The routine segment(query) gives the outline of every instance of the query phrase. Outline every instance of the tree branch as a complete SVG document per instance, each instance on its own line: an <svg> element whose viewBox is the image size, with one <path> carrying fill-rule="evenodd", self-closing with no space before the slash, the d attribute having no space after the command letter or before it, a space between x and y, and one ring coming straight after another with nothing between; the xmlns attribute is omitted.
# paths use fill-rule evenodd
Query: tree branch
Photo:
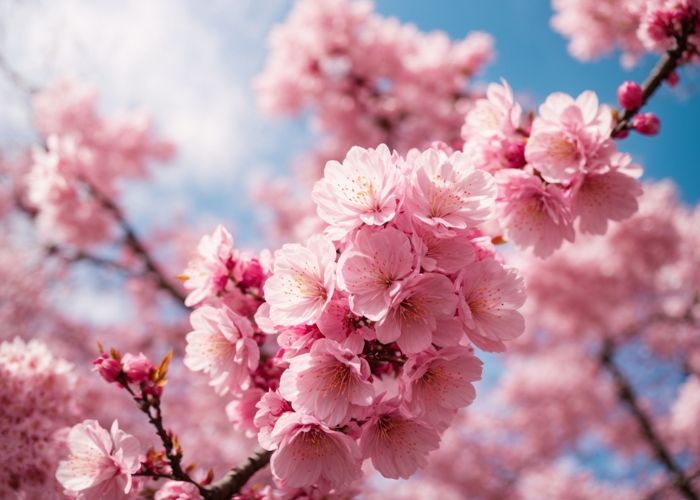
<svg viewBox="0 0 700 500"><path fill-rule="evenodd" d="M133 228L127 220L122 211L112 200L101 192L86 179L80 179L87 187L90 194L112 215L123 232L124 236L124 242L140 259L146 268L146 272L152 276L157 286L161 289L166 292L179 304L186 309L184 303L186 296L182 291L168 280L146 247L141 241Z"/></svg>
<svg viewBox="0 0 700 500"><path fill-rule="evenodd" d="M245 464L233 469L225 476L205 489L204 497L208 500L228 500L242 489L248 481L255 473L263 468L269 463L272 453L271 451L260 450L248 459Z"/></svg>
<svg viewBox="0 0 700 500"><path fill-rule="evenodd" d="M205 494L205 488L191 478L187 472L183 469L181 464L182 458L182 451L178 445L176 445L171 435L165 428L163 424L162 415L160 404L160 396L154 396L148 397L142 389L140 397L131 388L124 374L118 380L132 397L141 411L147 415L149 422L154 428L164 447L166 456L172 473L171 478L176 480L190 483L194 485L199 489L201 494Z"/></svg>
<svg viewBox="0 0 700 500"><path fill-rule="evenodd" d="M600 358L601 364L611 375L615 383L620 400L628 408L639 425L642 434L651 448L657 460L667 471L671 477L673 486L686 498L692 500L698 500L698 494L693 488L691 482L682 469L675 461L671 453L655 430L651 420L640 406L637 394L625 375L614 363L614 358L615 347L612 341L608 339L605 343Z"/></svg>
<svg viewBox="0 0 700 500"><path fill-rule="evenodd" d="M683 27L681 34L676 37L676 47L665 54L659 61L642 85L643 95L642 103L638 108L625 110L620 118L611 135L614 136L625 130L632 128L631 122L634 117L658 89L661 85L677 68L683 64L683 58L684 54L688 48L688 38L694 32L694 27L691 23L686 22Z"/></svg>
<svg viewBox="0 0 700 500"><path fill-rule="evenodd" d="M31 84L18 72L13 68L2 53L0 53L0 71L5 74L9 81L24 93L30 96L38 91L37 87Z"/></svg>

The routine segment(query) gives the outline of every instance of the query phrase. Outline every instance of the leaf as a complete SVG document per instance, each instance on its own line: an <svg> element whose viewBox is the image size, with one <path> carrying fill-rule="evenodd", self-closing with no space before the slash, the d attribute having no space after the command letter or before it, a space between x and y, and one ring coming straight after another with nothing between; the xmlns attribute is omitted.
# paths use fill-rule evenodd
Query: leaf
<svg viewBox="0 0 700 500"><path fill-rule="evenodd" d="M162 387L167 383L166 377L169 367L171 361L173 356L173 350L167 353L154 373L152 379L155 384Z"/></svg>

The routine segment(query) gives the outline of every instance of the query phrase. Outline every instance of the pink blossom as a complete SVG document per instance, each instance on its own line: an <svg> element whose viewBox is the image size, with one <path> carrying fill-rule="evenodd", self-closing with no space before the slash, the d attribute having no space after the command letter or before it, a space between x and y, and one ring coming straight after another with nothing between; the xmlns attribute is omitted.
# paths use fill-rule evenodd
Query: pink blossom
<svg viewBox="0 0 700 500"><path fill-rule="evenodd" d="M496 192L496 187L491 175L482 170L475 169L470 163L466 154L454 153L448 157L445 152L429 149L413 158L410 193L407 203L408 208L415 218L428 225L443 228L455 228L462 229L474 226L492 217Z"/></svg>
<svg viewBox="0 0 700 500"><path fill-rule="evenodd" d="M271 433L277 420L283 413L293 411L290 403L283 398L277 391L267 391L260 399L256 405L257 411L254 417L254 425L259 429L258 434L258 440L261 446L266 449L274 449L275 445L271 437Z"/></svg>
<svg viewBox="0 0 700 500"><path fill-rule="evenodd" d="M530 137L525 150L525 157L532 167L540 172L545 180L551 182L568 182L577 174L583 172L592 172L607 166L611 155L616 149L610 137L613 127L612 113L608 106L598 104L597 96L591 91L581 93L575 100L571 96L561 93L551 94L539 108L539 116L534 120Z"/></svg>
<svg viewBox="0 0 700 500"><path fill-rule="evenodd" d="M366 361L331 339L320 339L314 343L309 353L300 355L291 359L289 368L283 373L280 382L279 392L285 399L289 400L296 411L312 415L331 428L347 422L353 409L358 406L367 406L371 404L374 391L369 380L370 370Z"/></svg>
<svg viewBox="0 0 700 500"><path fill-rule="evenodd" d="M155 494L154 500L201 500L202 498L197 488L194 484L186 482L169 480L162 485Z"/></svg>
<svg viewBox="0 0 700 500"><path fill-rule="evenodd" d="M154 367L150 360L142 353L136 356L128 353L122 357L122 364L123 370L129 382L136 383L142 382L148 379Z"/></svg>
<svg viewBox="0 0 700 500"><path fill-rule="evenodd" d="M419 250L421 269L430 272L437 271L449 274L455 273L465 265L473 261L476 254L469 235L458 231L446 231L438 234L429 226L417 222L412 225L414 247Z"/></svg>
<svg viewBox="0 0 700 500"><path fill-rule="evenodd" d="M373 321L381 320L388 312L392 299L401 290L402 282L412 271L416 260L409 238L402 232L394 228L390 227L378 230L365 228L358 231L351 246L342 253L339 259L337 273L338 287L349 293L349 304L352 311Z"/></svg>
<svg viewBox="0 0 700 500"><path fill-rule="evenodd" d="M381 145L375 149L367 149L352 147L341 165L338 161L331 161L326 164L323 178L315 184L312 195L316 203L319 217L329 224L328 235L334 239L340 239L353 229L362 225L382 225L393 219L398 209L400 191L400 171L397 166L397 157L391 154L386 145Z"/></svg>
<svg viewBox="0 0 700 500"><path fill-rule="evenodd" d="M611 52L618 45L623 51L623 63L629 66L644 52L644 48L637 34L637 30L648 1L610 0L603 2L596 0L554 0L552 4L555 14L551 21L552 27L569 39L568 50L577 59L587 61Z"/></svg>
<svg viewBox="0 0 700 500"><path fill-rule="evenodd" d="M574 234L570 204L561 188L555 185L545 185L539 178L524 171L509 170L499 172L497 178L500 186L499 209L506 234L519 248L532 248L537 257L545 257L561 246L563 240L574 241Z"/></svg>
<svg viewBox="0 0 700 500"><path fill-rule="evenodd" d="M385 477L394 479L411 477L419 468L426 466L428 454L439 447L440 437L436 430L422 421L415 418L397 406L396 401L387 401L375 407L372 418L363 425L360 440L360 446L363 457L370 458L374 467Z"/></svg>
<svg viewBox="0 0 700 500"><path fill-rule="evenodd" d="M226 407L226 413L229 420L233 425L236 431L242 433L251 438L255 436L258 430L254 422L254 418L258 410L256 405L265 393L262 389L256 388L250 388L245 391L236 399L230 402Z"/></svg>
<svg viewBox="0 0 700 500"><path fill-rule="evenodd" d="M410 358L404 366L407 389L405 396L412 414L419 417L437 428L446 428L458 410L471 404L476 396L473 383L481 379L482 371L482 362L475 356L469 347L455 346L419 354L418 356Z"/></svg>
<svg viewBox="0 0 700 500"><path fill-rule="evenodd" d="M638 83L631 81L624 81L618 88L617 93L618 101L623 108L631 110L639 108L643 105L644 100L642 87Z"/></svg>
<svg viewBox="0 0 700 500"><path fill-rule="evenodd" d="M502 79L502 85L492 83L487 87L486 98L477 100L474 107L467 115L461 133L466 142L474 136L492 136L502 134L508 135L514 133L521 123L522 108L514 100L512 90L506 81Z"/></svg>
<svg viewBox="0 0 700 500"><path fill-rule="evenodd" d="M187 344L184 363L190 370L207 372L211 378L211 384L220 393L225 393L229 390L236 391L248 380L250 372L257 368L260 355L258 346L253 337L253 329L249 320L224 306L217 308L210 306L204 306L192 312L190 320L194 330L186 335Z"/></svg>
<svg viewBox="0 0 700 500"><path fill-rule="evenodd" d="M86 420L70 429L67 441L70 453L67 459L60 462L56 472L56 478L70 494L84 500L107 500L125 498L132 490L132 477L140 468L139 454L140 445L137 439L119 429L116 419L109 432L101 427L96 420Z"/></svg>
<svg viewBox="0 0 700 500"><path fill-rule="evenodd" d="M304 323L313 324L320 316L332 297L335 286L335 267L336 251L332 242L321 236L315 236L309 239L306 246L298 244L286 244L279 250L275 252L273 274L264 284L265 298L270 307L270 317L275 324L289 326Z"/></svg>
<svg viewBox="0 0 700 500"><path fill-rule="evenodd" d="M429 347L432 341L432 335L435 331L439 320L452 318L456 311L456 296L454 287L451 281L444 275L436 273L424 273L416 276L406 283L402 291L394 298L391 309L385 318L376 324L376 332L378 340L386 344L396 341L403 352L410 353L419 352Z"/></svg>
<svg viewBox="0 0 700 500"><path fill-rule="evenodd" d="M688 57L697 56L697 46L700 23L700 4L694 0L647 0L645 12L638 27L637 34L640 40L648 50L659 52L669 51L677 47L677 39L685 30L689 30L689 43L682 57Z"/></svg>
<svg viewBox="0 0 700 500"><path fill-rule="evenodd" d="M638 132L643 135L653 136L658 134L660 130L660 120L655 114L647 112L648 113L639 113L635 115L632 121L632 127Z"/></svg>
<svg viewBox="0 0 700 500"><path fill-rule="evenodd" d="M318 328L324 337L343 343L351 336L355 334L359 335L363 338L368 339L374 338L374 332L367 320L353 313L349 306L348 299L344 297L337 297L332 300L317 323Z"/></svg>
<svg viewBox="0 0 700 500"><path fill-rule="evenodd" d="M190 261L181 278L184 282L185 289L191 290L185 301L185 306L194 306L209 298L216 297L225 291L229 283L229 278L234 267L236 255L234 252L232 236L222 225L218 225L213 234L202 236L197 248L198 256Z"/></svg>
<svg viewBox="0 0 700 500"><path fill-rule="evenodd" d="M108 353L103 353L93 361L93 370L98 372L103 379L108 382L115 382L120 374L122 373L122 367L119 361L110 357Z"/></svg>
<svg viewBox="0 0 700 500"><path fill-rule="evenodd" d="M53 478L63 445L63 429L77 421L79 408L78 377L73 365L55 355L55 349L36 339L25 342L17 336L13 340L0 343L0 445L0 455L3 461L0 471L0 498L26 500L58 497L61 488ZM7 307L8 302L2 302L2 306Z"/></svg>
<svg viewBox="0 0 700 500"><path fill-rule="evenodd" d="M64 137L50 136L46 142L46 150L35 150L33 156L33 165L26 177L28 201L38 209L37 222L40 231L50 242L67 243L83 248L103 242L108 236L114 225L113 220L94 198L89 196L81 189L76 176L83 173L89 163L94 161L89 150L85 149L72 137Z"/></svg>
<svg viewBox="0 0 700 500"><path fill-rule="evenodd" d="M684 446L696 453L700 452L700 441L697 436L698 425L700 425L700 378L696 375L692 375L685 381L681 387L677 398L672 407L670 417L670 423L671 429L678 442L683 443Z"/></svg>
<svg viewBox="0 0 700 500"><path fill-rule="evenodd" d="M315 342L323 337L320 331L316 325L297 325L278 330L277 342L282 352L278 352L278 356L286 360L297 355L309 352L312 346Z"/></svg>
<svg viewBox="0 0 700 500"><path fill-rule="evenodd" d="M314 484L326 485L330 488L338 488L349 484L361 476L360 464L361 462L359 449L355 440L340 432L332 430L311 416L292 412L283 414L277 421L271 437L276 444L276 450L271 459L271 467L273 475L281 480L288 487L303 487Z"/></svg>
<svg viewBox="0 0 700 500"><path fill-rule="evenodd" d="M633 215L638 209L637 199L642 193L641 185L637 179L627 173L627 169L630 161L629 157L621 156L620 161L623 168L611 170L601 174L587 174L581 177L575 185L572 196L572 213L578 220L578 228L582 233L603 234L607 231L608 221L622 221Z"/></svg>
<svg viewBox="0 0 700 500"><path fill-rule="evenodd" d="M467 114L461 131L462 137L465 141L463 149L470 159L474 166L491 172L504 168L521 168L525 165L524 152L524 145L525 137L523 128L522 109L514 100L512 91L506 81L502 85L494 84L489 85L487 89L486 98L477 100L474 107Z"/></svg>
<svg viewBox="0 0 700 500"><path fill-rule="evenodd" d="M511 340L522 334L525 326L523 317L518 311L525 301L525 287L522 279L514 269L505 267L494 259L486 259L469 265L462 272L460 277L461 291L460 306L466 332L472 342L482 350L499 352L506 350L503 341Z"/></svg>

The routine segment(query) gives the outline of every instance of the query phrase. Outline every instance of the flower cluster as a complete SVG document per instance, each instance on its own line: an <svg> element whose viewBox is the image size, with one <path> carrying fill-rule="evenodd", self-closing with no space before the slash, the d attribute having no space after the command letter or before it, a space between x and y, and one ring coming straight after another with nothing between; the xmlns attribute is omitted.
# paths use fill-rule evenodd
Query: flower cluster
<svg viewBox="0 0 700 500"><path fill-rule="evenodd" d="M75 397L76 378L71 364L54 356L45 344L37 340L26 341L16 338L0 344L0 423L0 453L3 458L3 465L0 469L0 498L45 498L60 491L52 477L62 441L59 430L72 423L77 416Z"/></svg>
<svg viewBox="0 0 700 500"><path fill-rule="evenodd" d="M173 147L169 143L154 139L151 123L144 114L134 113L107 119L100 116L97 110L96 94L93 89L71 81L63 81L36 95L33 102L36 127L45 142L42 148L36 148L33 157L33 165L25 180L28 200L37 209L37 224L46 237L53 242L85 246L102 242L108 236L111 226L110 215L103 209L94 191L112 198L118 193L118 184L120 180L147 176L147 163L151 160L166 160L173 154Z"/></svg>
<svg viewBox="0 0 700 500"><path fill-rule="evenodd" d="M236 259L229 234L221 228L201 241L200 258L191 263L187 275L203 276L196 291L207 290L209 299L191 314L194 331L187 336L186 366L210 374L212 385L221 393L232 393L230 415L238 427L258 436L261 446L274 451L271 462L273 474L282 487L292 489L315 485L325 491L342 491L360 476L362 459L368 459L384 477L407 478L426 463L427 454L438 447L441 433L448 427L458 409L469 405L476 395L472 384L481 378L481 361L474 355L471 343L487 351L504 351L506 342L518 336L525 326L518 310L525 298L522 283L515 271L503 265L479 227L495 218L496 182L488 172L474 167L465 153L451 152L443 144L421 152L414 149L404 158L382 145L376 149L351 148L343 162L328 162L324 177L314 187L313 198L326 229L303 244L286 244L274 254L272 271L262 285L264 300L251 318L248 302L240 301L242 283L232 272ZM277 335L277 353L257 335L261 332Z"/></svg>
<svg viewBox="0 0 700 500"><path fill-rule="evenodd" d="M272 32L270 40L271 50L266 69L255 83L263 108L276 113L297 112L310 103L317 109L320 127L334 135L331 158L337 158L354 145L369 146L386 143L403 153L412 147L426 147L426 138L433 137L449 143L459 142L458 129L464 111L471 101L466 89L470 76L477 72L492 56L492 38L484 33L472 33L462 41L452 42L444 32L423 34L413 26L400 24L397 20L384 18L374 13L370 2L350 2L346 0L306 0L297 3L285 23Z"/></svg>
<svg viewBox="0 0 700 500"><path fill-rule="evenodd" d="M610 221L621 221L635 213L641 189L637 178L641 172L628 155L618 152L611 136L615 125L611 109L599 103L595 93L587 91L575 98L559 92L550 95L540 107L538 115L531 120L524 118L520 105L515 102L509 86L504 82L489 86L486 98L478 101L473 110L468 113L462 131L465 153L481 168L494 173L499 189L497 206L503 233L520 248L531 248L537 256L545 257L561 246L564 240L574 241L575 229L583 233L604 234Z"/></svg>
<svg viewBox="0 0 700 500"><path fill-rule="evenodd" d="M601 2L596 0L553 0L555 15L552 20L552 27L570 39L569 50L574 57L583 60L589 60L610 52L618 45L623 51L623 63L628 66L634 64L638 58L647 51L662 52L674 48L678 37L684 33L700 33L700 4L695 0L618 0ZM697 60L697 35L693 35L685 57Z"/></svg>

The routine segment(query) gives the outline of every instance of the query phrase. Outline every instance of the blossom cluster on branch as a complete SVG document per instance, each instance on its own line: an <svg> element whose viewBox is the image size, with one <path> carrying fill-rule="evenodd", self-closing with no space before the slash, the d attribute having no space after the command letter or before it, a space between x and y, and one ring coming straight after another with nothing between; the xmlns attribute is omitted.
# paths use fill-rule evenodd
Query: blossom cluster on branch
<svg viewBox="0 0 700 500"><path fill-rule="evenodd" d="M126 181L147 179L151 163L171 158L175 146L157 137L151 121L139 112L104 118L93 88L68 80L31 94L37 143L15 159L0 161L0 274L18 293L0 294L0 317L9 324L0 338L1 457L10 461L0 469L0 494L10 497L188 500L383 497L386 481L369 475L412 480L391 492L394 498L622 498L679 496L698 499L699 315L697 212L682 208L667 185L641 186L641 167L617 147L631 133L653 136L660 132L660 119L642 109L662 84L675 85L681 65L696 62L700 12L697 0L555 1L554 27L570 37L575 56L588 59L618 44L632 57L651 50L664 55L645 83L623 82L618 89L619 110L600 102L595 92L550 94L537 110L525 111L505 80L476 91L470 80L493 55L491 36L479 32L453 43L444 33L426 33L374 13L369 1L301 0L271 35L269 60L255 84L262 108L277 115L309 110L320 135L294 187L266 184L257 198L279 215L276 237L287 238L283 245L253 252L239 247L223 223L194 243L200 234L179 228L141 236L121 205ZM83 264L118 276L125 322L107 326L79 321L60 300ZM594 450L625 464L640 459L646 477L637 484L603 484L595 474L566 467L567 452ZM502 369L495 389L477 399L477 383L493 369L481 353L498 353ZM656 371L673 372L672 395L647 385ZM646 372L630 369L625 360L636 356L654 366ZM514 255L498 250L510 241Z"/></svg>

